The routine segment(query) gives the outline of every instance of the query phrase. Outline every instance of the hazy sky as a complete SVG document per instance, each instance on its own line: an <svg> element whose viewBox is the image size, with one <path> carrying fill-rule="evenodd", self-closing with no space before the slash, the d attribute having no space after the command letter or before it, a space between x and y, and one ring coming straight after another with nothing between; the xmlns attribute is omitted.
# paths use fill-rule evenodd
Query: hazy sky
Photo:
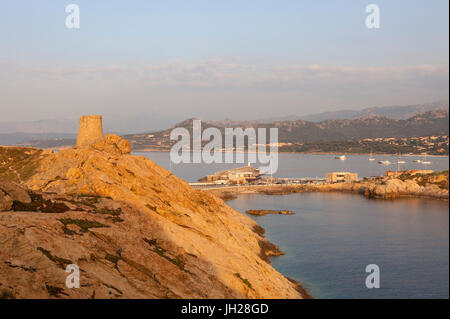
<svg viewBox="0 0 450 319"><path fill-rule="evenodd" d="M358 109L371 106L414 104L448 99L449 35L448 0L397 1L321 0L263 1L259 0L151 1L76 0L70 1L38 0L0 0L0 121L30 120L54 118L73 118L81 114L109 114L126 118L133 117L149 120L149 125L196 116L205 119L255 119L293 114L299 115L346 108ZM380 6L381 29L367 29L365 6L374 2ZM80 6L81 29L67 29L65 8L70 2Z"/></svg>

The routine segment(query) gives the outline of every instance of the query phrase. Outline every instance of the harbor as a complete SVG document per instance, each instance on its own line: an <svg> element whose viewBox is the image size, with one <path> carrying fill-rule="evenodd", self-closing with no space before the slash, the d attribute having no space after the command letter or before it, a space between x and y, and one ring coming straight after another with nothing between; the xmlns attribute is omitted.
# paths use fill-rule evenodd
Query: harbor
<svg viewBox="0 0 450 319"><path fill-rule="evenodd" d="M419 170L424 169L437 171L448 170L449 164L449 160L448 156L428 156L428 160L433 163L425 165L415 160L424 160L424 156L403 156L402 159L407 163L396 165L397 155L373 155L374 161L370 161L368 155L346 154L347 159L343 161L334 159L335 155L331 154L309 154L287 153L278 153L278 159L279 163L277 172L269 173L262 177L271 177L283 179L287 179L291 178L303 182L304 180L325 179L327 173L334 172L353 172L358 174L358 178L360 178L384 175L387 170L393 171L414 170ZM189 164L181 163L177 164L171 163L170 159L169 152L135 152L136 155L144 156L149 158L157 164L169 170L175 175L189 183L199 183L200 178L222 171L241 167L243 164L222 164L216 163L206 164L202 163L198 164ZM377 164L384 159L396 164L386 165ZM250 164L256 168L266 165L258 162Z"/></svg>

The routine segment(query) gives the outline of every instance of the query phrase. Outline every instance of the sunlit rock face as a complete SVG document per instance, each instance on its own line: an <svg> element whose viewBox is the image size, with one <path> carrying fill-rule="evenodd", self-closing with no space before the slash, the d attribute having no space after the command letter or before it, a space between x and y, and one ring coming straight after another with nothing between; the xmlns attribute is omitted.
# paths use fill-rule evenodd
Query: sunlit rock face
<svg viewBox="0 0 450 319"><path fill-rule="evenodd" d="M17 297L110 298L302 298L301 288L278 273L267 261L269 256L279 253L276 246L266 240L255 221L225 205L219 198L200 190L196 190L149 159L129 154L129 143L118 136L108 135L93 144L46 153L33 152L32 173L21 179L32 195L33 204L17 207L32 207L26 212L8 211L0 214L0 287L11 287L5 294ZM65 268L69 261L78 265L82 271L82 286L78 289L65 289ZM24 158L22 168L29 159Z"/></svg>

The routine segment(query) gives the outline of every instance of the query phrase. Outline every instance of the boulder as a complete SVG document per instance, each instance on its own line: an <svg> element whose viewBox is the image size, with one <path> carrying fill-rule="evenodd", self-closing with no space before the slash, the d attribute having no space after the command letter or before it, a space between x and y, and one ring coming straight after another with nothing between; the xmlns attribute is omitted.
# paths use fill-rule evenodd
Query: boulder
<svg viewBox="0 0 450 319"><path fill-rule="evenodd" d="M25 189L14 183L9 181L9 180L2 178L0 178L0 192L4 193L3 198L10 197L8 198L12 200L16 200L25 203L31 203L31 199L28 193Z"/></svg>
<svg viewBox="0 0 450 319"><path fill-rule="evenodd" d="M131 151L130 143L126 140L117 135L109 134L107 134L105 138L102 140L90 146L92 147L92 148L109 153L116 154L129 154Z"/></svg>
<svg viewBox="0 0 450 319"><path fill-rule="evenodd" d="M4 193L4 192L0 190L0 211L9 211L11 208L13 203L10 197Z"/></svg>

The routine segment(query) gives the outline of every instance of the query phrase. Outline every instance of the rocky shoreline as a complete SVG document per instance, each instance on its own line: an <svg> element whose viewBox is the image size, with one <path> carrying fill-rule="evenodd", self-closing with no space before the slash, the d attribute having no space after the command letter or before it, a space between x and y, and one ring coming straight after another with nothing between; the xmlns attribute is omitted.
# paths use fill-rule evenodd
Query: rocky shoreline
<svg viewBox="0 0 450 319"><path fill-rule="evenodd" d="M205 190L226 201L235 199L240 194L288 195L293 193L316 192L337 192L357 194L362 195L368 198L379 199L393 199L405 197L416 197L441 200L445 201L449 201L448 182L448 173L442 174L433 174L432 178L439 182L435 183L424 183L417 178L423 178L423 176L407 179L393 178L385 176L381 176L373 179L349 183L341 183L317 185L290 185L250 186L242 186L230 187L219 189Z"/></svg>
<svg viewBox="0 0 450 319"><path fill-rule="evenodd" d="M269 214L290 215L292 215L295 213L289 210L247 210L246 213L250 215L257 216L263 216Z"/></svg>

